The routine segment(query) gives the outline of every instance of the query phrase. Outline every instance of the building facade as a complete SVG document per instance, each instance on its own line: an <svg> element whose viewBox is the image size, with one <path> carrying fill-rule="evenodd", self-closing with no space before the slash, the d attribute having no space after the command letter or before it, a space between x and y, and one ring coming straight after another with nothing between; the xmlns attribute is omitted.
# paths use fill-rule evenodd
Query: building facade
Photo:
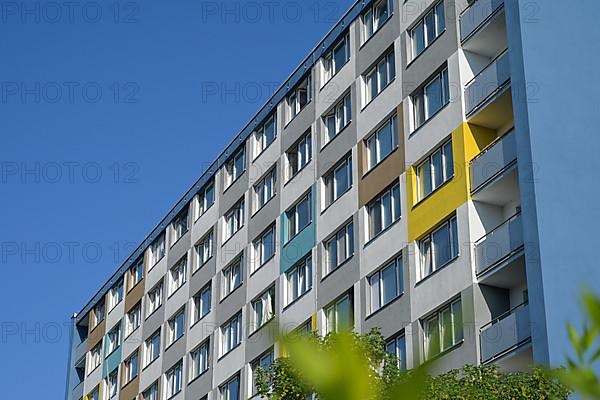
<svg viewBox="0 0 600 400"><path fill-rule="evenodd" d="M530 57L522 36L539 42L561 16L549 10L537 25L528 24L528 7L517 0L357 1L104 286L73 318L66 399L229 400L254 397L254 371L281 355L266 323L273 320L284 330L313 330L323 334L348 327L363 333L378 326L405 369L436 357L439 372L467 364L495 363L507 371L525 369L534 364L560 364L565 342L564 320L574 313L575 302L560 303L549 298L563 266L553 253L562 237L546 238L541 224L555 212L542 198L555 190L548 181L535 179L533 166L541 168L552 163L551 145L540 143L540 154L530 149L542 140L539 122L552 115L532 108L530 83L544 84L543 57ZM564 287L575 298L576 280ZM563 224L586 223L581 215ZM547 92L540 94L544 104L551 102ZM583 250L580 262L593 259ZM587 217L599 217L596 208Z"/></svg>

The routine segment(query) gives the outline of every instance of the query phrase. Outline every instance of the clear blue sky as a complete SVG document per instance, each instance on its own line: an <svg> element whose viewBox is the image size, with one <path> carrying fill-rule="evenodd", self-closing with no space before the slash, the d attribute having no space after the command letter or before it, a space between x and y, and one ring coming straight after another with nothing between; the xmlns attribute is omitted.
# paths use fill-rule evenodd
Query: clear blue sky
<svg viewBox="0 0 600 400"><path fill-rule="evenodd" d="M71 10L61 2L24 2L3 2L0 6L0 163L0 258L2 273L0 284L0 378L3 399L63 398L69 337L66 325L72 312L77 312L167 211L269 96L274 82L282 82L349 6L352 0L283 2L185 1L169 2L81 2ZM223 85L230 89L238 88L239 97L206 94L206 88Z"/></svg>

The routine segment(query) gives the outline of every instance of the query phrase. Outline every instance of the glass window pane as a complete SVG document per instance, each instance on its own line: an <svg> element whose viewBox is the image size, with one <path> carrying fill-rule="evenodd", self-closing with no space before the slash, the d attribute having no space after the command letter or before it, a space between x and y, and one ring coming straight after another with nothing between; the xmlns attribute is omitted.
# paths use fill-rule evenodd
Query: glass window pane
<svg viewBox="0 0 600 400"><path fill-rule="evenodd" d="M444 181L442 163L442 155L441 150L437 150L431 157L433 170L433 189L438 188Z"/></svg>
<svg viewBox="0 0 600 400"><path fill-rule="evenodd" d="M419 23L415 28L412 33L413 51L413 57L418 55L424 50L425 46L425 36L424 27L423 23Z"/></svg>
<svg viewBox="0 0 600 400"><path fill-rule="evenodd" d="M337 310L337 327L338 331L347 329L351 328L352 324L352 305L349 296L345 296L336 306Z"/></svg>
<svg viewBox="0 0 600 400"><path fill-rule="evenodd" d="M424 93L422 92L418 94L413 98L414 110L415 128L421 126L424 122L426 118L425 109L425 104Z"/></svg>
<svg viewBox="0 0 600 400"><path fill-rule="evenodd" d="M371 238L378 234L382 229L381 205L380 201L375 201L370 207L369 214L370 218L370 238Z"/></svg>
<svg viewBox="0 0 600 400"><path fill-rule="evenodd" d="M382 297L384 305L390 302L396 297L398 292L397 287L397 279L396 274L395 263L382 270L381 275L382 273L383 288L382 292L383 296Z"/></svg>
<svg viewBox="0 0 600 400"><path fill-rule="evenodd" d="M347 253L348 257L352 256L354 253L354 236L353 223L350 223L347 227L347 245L348 251Z"/></svg>
<svg viewBox="0 0 600 400"><path fill-rule="evenodd" d="M401 215L401 203L400 196L399 185L397 185L392 188L393 214L393 218L395 222Z"/></svg>
<svg viewBox="0 0 600 400"><path fill-rule="evenodd" d="M444 309L441 314L442 318L441 323L442 321L442 349L447 349L453 345L453 331L451 313L449 306L448 308Z"/></svg>
<svg viewBox="0 0 600 400"><path fill-rule="evenodd" d="M384 229L391 225L392 219L392 203L391 194L388 192L383 195L382 199L383 217L383 227Z"/></svg>
<svg viewBox="0 0 600 400"><path fill-rule="evenodd" d="M440 2L435 8L437 27L437 35L439 35L444 31L445 27L445 13L444 6L443 2Z"/></svg>
<svg viewBox="0 0 600 400"><path fill-rule="evenodd" d="M387 122L384 127L378 132L379 143L379 147L380 159L385 158L389 154L390 154L394 147L393 142L392 126Z"/></svg>
<svg viewBox="0 0 600 400"><path fill-rule="evenodd" d="M428 359L440 353L440 349L439 326L438 318L439 317L435 316L426 321L426 350L426 356Z"/></svg>
<svg viewBox="0 0 600 400"><path fill-rule="evenodd" d="M434 11L432 9L425 17L425 23L426 27L425 34L426 36L425 41L427 47L434 39L435 39L436 35L435 31L436 27Z"/></svg>
<svg viewBox="0 0 600 400"><path fill-rule="evenodd" d="M463 339L463 327L462 310L462 306L460 301L459 301L452 304L452 310L453 324L455 344Z"/></svg>
<svg viewBox="0 0 600 400"><path fill-rule="evenodd" d="M441 109L442 105L442 87L440 79L436 78L430 83L425 87L426 119L430 118L434 114Z"/></svg>
<svg viewBox="0 0 600 400"><path fill-rule="evenodd" d="M450 96L450 92L448 76L448 70L446 69L442 71L442 78L443 92L443 96L442 100L443 104L447 104L449 102Z"/></svg>
<svg viewBox="0 0 600 400"><path fill-rule="evenodd" d="M310 198L306 198L306 199L301 201L298 205L297 209L298 217L298 232L307 226L310 222L311 217L310 216Z"/></svg>
<svg viewBox="0 0 600 400"><path fill-rule="evenodd" d="M452 142L450 141L443 146L444 164L444 179L447 180L453 176L454 172L453 153L452 146Z"/></svg>
<svg viewBox="0 0 600 400"><path fill-rule="evenodd" d="M371 312L378 310L381 306L380 297L381 290L380 285L380 280L379 273L378 273L370 277L371 297Z"/></svg>
<svg viewBox="0 0 600 400"><path fill-rule="evenodd" d="M434 261L434 265L435 269L436 269L447 263L450 259L450 245L449 228L447 224L441 228L436 231L432 234L433 246Z"/></svg>

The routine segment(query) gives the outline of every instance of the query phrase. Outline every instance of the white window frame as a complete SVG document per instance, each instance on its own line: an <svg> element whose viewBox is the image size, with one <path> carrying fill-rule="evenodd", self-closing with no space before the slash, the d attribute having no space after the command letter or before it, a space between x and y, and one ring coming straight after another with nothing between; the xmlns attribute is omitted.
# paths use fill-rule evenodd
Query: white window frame
<svg viewBox="0 0 600 400"><path fill-rule="evenodd" d="M149 248L149 255L150 265L149 270L153 267L164 257L166 253L165 238L165 232L162 232L152 243Z"/></svg>
<svg viewBox="0 0 600 400"><path fill-rule="evenodd" d="M209 355L210 357L209 339L207 339L190 352L189 359L189 382L190 382L197 378L209 369Z"/></svg>
<svg viewBox="0 0 600 400"><path fill-rule="evenodd" d="M238 373L226 382L219 386L219 400L241 400L241 381L240 374ZM230 392L230 384L237 384L237 397L232 397L232 394Z"/></svg>
<svg viewBox="0 0 600 400"><path fill-rule="evenodd" d="M326 276L338 269L341 265L348 261L354 254L355 249L354 236L354 225L353 220L346 223L323 242L323 254L324 258L323 263L323 276ZM335 253L335 262L333 262L333 253Z"/></svg>
<svg viewBox="0 0 600 400"><path fill-rule="evenodd" d="M198 242L194 247L195 255L195 259L194 268L192 272L193 273L200 269L203 266L213 257L215 241L214 238L214 230L212 227Z"/></svg>
<svg viewBox="0 0 600 400"><path fill-rule="evenodd" d="M130 382L138 376L139 372L139 355L137 350L125 360L123 364L123 384L125 385ZM135 359L135 364L134 362Z"/></svg>
<svg viewBox="0 0 600 400"><path fill-rule="evenodd" d="M369 276L367 280L369 291L370 315L378 311L394 301L404 293L403 260L402 255L399 255ZM384 272L391 269L394 271L394 282L396 286L396 291L392 298L388 299L388 301L384 298L385 276Z"/></svg>
<svg viewBox="0 0 600 400"><path fill-rule="evenodd" d="M386 342L386 351L394 356L397 360L397 364L398 368L402 371L406 370L406 338L404 332L403 332L390 338ZM393 345L393 352L390 350Z"/></svg>
<svg viewBox="0 0 600 400"><path fill-rule="evenodd" d="M311 102L313 97L312 92L312 74L309 72L307 76L303 78L297 86L287 95L285 105L286 103L286 123L288 124Z"/></svg>
<svg viewBox="0 0 600 400"><path fill-rule="evenodd" d="M165 373L165 391L166 399L170 399L176 395L182 390L183 386L183 361L181 360L178 362Z"/></svg>
<svg viewBox="0 0 600 400"><path fill-rule="evenodd" d="M235 204L224 216L224 225L223 234L224 236L223 241L225 242L239 231L244 226L245 220L245 201L243 197L242 199Z"/></svg>
<svg viewBox="0 0 600 400"><path fill-rule="evenodd" d="M422 320L424 335L424 352L425 360L429 360L450 349L460 343L464 338L462 304L461 299L457 299L442 307L427 317ZM444 343L444 339L447 332L447 326L444 321L447 312L450 318L450 329L448 333L451 335L449 344ZM431 342L430 336L436 335L435 341L439 342L439 349L431 348L437 344Z"/></svg>
<svg viewBox="0 0 600 400"><path fill-rule="evenodd" d="M87 399L90 400L99 400L99 387L101 386L97 385L87 396Z"/></svg>
<svg viewBox="0 0 600 400"><path fill-rule="evenodd" d="M427 11L409 31L410 48L411 60L413 60L421 54L446 30L444 2L441 0L434 5ZM419 51L416 46L416 36L420 31L420 27L422 27L423 39L423 48ZM429 37L429 23L433 23L433 33L432 37ZM428 18L433 18L433 20L428 20Z"/></svg>
<svg viewBox="0 0 600 400"><path fill-rule="evenodd" d="M276 140L278 132L277 125L277 116L276 112L267 118L263 124L260 127L254 134L254 147L253 160L255 160ZM271 137L267 136L267 126L272 124L273 133Z"/></svg>
<svg viewBox="0 0 600 400"><path fill-rule="evenodd" d="M121 323L119 322L107 333L107 337L106 354L107 356L111 354L120 346L121 340Z"/></svg>
<svg viewBox="0 0 600 400"><path fill-rule="evenodd" d="M197 220L209 210L215 202L215 192L214 177L210 182L205 185L196 196L196 210L195 215ZM212 193L211 197L208 193Z"/></svg>
<svg viewBox="0 0 600 400"><path fill-rule="evenodd" d="M437 148L423 161L416 168L417 188L418 202L426 198L454 177L453 153L452 140L450 139ZM440 165L441 171L437 171L435 159L439 154ZM441 181L437 182L438 176L441 177ZM428 185L422 180L427 179Z"/></svg>
<svg viewBox="0 0 600 400"><path fill-rule="evenodd" d="M258 236L258 238L253 241L252 248L253 256L251 266L251 275L255 272L275 256L277 244L276 231L276 224L274 223ZM264 250L270 247L271 249L270 255ZM272 243L267 242L269 235L272 239Z"/></svg>
<svg viewBox="0 0 600 400"><path fill-rule="evenodd" d="M160 357L161 347L161 332L159 328L154 334L145 340L144 345L144 351L143 364L144 368L151 364L153 362ZM156 338L159 341L156 344Z"/></svg>
<svg viewBox="0 0 600 400"><path fill-rule="evenodd" d="M100 342L90 350L88 358L87 372L87 376L88 375L101 365L102 357L102 342Z"/></svg>
<svg viewBox="0 0 600 400"><path fill-rule="evenodd" d="M141 324L141 302L133 307L126 315L125 328L125 339L129 336L139 328Z"/></svg>
<svg viewBox="0 0 600 400"><path fill-rule="evenodd" d="M322 87L324 86L340 71L342 67L348 63L351 57L350 40L350 35L347 31L346 34L334 44L328 52L321 58L322 70L323 72ZM343 49L344 53L344 60L338 65L335 56L336 51L341 49Z"/></svg>
<svg viewBox="0 0 600 400"><path fill-rule="evenodd" d="M447 105L450 101L448 67L445 66L435 73L418 89L411 95L413 122L413 131L422 126ZM430 98L427 93L427 89L433 86L439 79L439 81L441 98L436 99L440 101L440 108L431 112L429 110L429 104ZM423 115L421 116L420 109L422 108Z"/></svg>
<svg viewBox="0 0 600 400"><path fill-rule="evenodd" d="M257 395L258 390L256 386L256 380L257 376L258 368L261 368L266 371L271 365L275 358L273 349L272 348L267 351L255 359L250 363L250 396L253 397Z"/></svg>
<svg viewBox="0 0 600 400"><path fill-rule="evenodd" d="M395 66L395 54L393 49L377 60L374 66L364 74L362 75L363 89L363 109L395 80L396 75Z"/></svg>
<svg viewBox="0 0 600 400"><path fill-rule="evenodd" d="M399 183L395 183L395 184L381 193L367 204L365 208L367 217L366 236L369 242L377 237L401 218L401 197ZM386 226L385 203L386 196L390 196L390 209L391 217ZM376 207L379 208L378 217L379 215L381 229L376 232L374 226L375 211Z"/></svg>
<svg viewBox="0 0 600 400"><path fill-rule="evenodd" d="M169 226L170 226L171 236L170 245L171 247L184 235L189 231L189 211L187 205L172 221Z"/></svg>
<svg viewBox="0 0 600 400"><path fill-rule="evenodd" d="M397 114L395 113L383 123L377 128L375 132L365 139L364 143L366 151L367 171L370 171L380 164L381 162L398 148L398 127ZM391 137L391 145L389 153L384 154L382 152L383 135L389 130Z"/></svg>
<svg viewBox="0 0 600 400"><path fill-rule="evenodd" d="M168 290L167 297L169 298L180 288L187 282L187 255L186 255L172 267L169 269L168 276Z"/></svg>
<svg viewBox="0 0 600 400"><path fill-rule="evenodd" d="M421 280L441 269L458 257L459 253L458 228L456 216L452 216L441 224L435 229L423 237L418 241L419 259L419 273L420 271L419 280ZM444 229L448 229L448 234L449 242L444 244L449 247L449 259L439 265L437 264L435 255L436 251L441 251L446 249L436 250L433 239L434 235Z"/></svg>
<svg viewBox="0 0 600 400"><path fill-rule="evenodd" d="M124 287L123 278L120 278L118 282L111 288L108 295L109 311L110 313L123 299L124 291Z"/></svg>
<svg viewBox="0 0 600 400"><path fill-rule="evenodd" d="M220 327L220 356L222 357L230 352L236 348L241 344L242 340L242 312L240 311L237 313Z"/></svg>
<svg viewBox="0 0 600 400"><path fill-rule="evenodd" d="M379 30L389 19L393 13L393 0L376 0L364 11L361 17L362 25L362 44L365 44L371 37L375 35ZM385 4L385 17L381 18L382 10L381 5Z"/></svg>
<svg viewBox="0 0 600 400"><path fill-rule="evenodd" d="M287 211L286 211L288 223L288 241L295 237L307 227L312 224L313 220L312 199L312 191L310 191L304 195ZM299 225L300 219L300 214L298 211L300 205L305 202L307 202L308 206L308 212L309 218L306 224L302 226Z"/></svg>
<svg viewBox="0 0 600 400"><path fill-rule="evenodd" d="M212 286L210 281L194 295L192 299L192 325L198 322L211 312L212 306ZM209 306L205 309L205 305ZM207 294L208 298L205 297Z"/></svg>
<svg viewBox="0 0 600 400"><path fill-rule="evenodd" d="M312 289L313 279L312 275L313 271L312 256L310 255L305 257L290 269L286 273L286 306L291 304L306 293Z"/></svg>
<svg viewBox="0 0 600 400"><path fill-rule="evenodd" d="M172 316L167 322L167 338L166 349L178 340L185 335L186 324L185 319L185 308L182 308ZM179 336L177 332L180 330L181 334ZM181 323L181 329L178 328Z"/></svg>
<svg viewBox="0 0 600 400"><path fill-rule="evenodd" d="M257 331L267 323L274 318L276 309L275 296L275 287L271 286L255 299L251 303L252 315L250 327L252 333Z"/></svg>
<svg viewBox="0 0 600 400"><path fill-rule="evenodd" d="M264 175L257 183L253 185L254 199L254 210L253 214L255 214L265 206L270 200L274 198L277 192L277 180L276 165Z"/></svg>
<svg viewBox="0 0 600 400"><path fill-rule="evenodd" d="M288 182L292 179L307 165L312 161L312 133L310 130L302 136L299 140L286 151L286 172L287 170L286 182Z"/></svg>
<svg viewBox="0 0 600 400"><path fill-rule="evenodd" d="M341 131L347 127L352 121L352 107L351 92L347 92L335 106L322 117L323 129L323 134L322 143L323 147L326 145L339 135ZM330 128L334 131L332 133Z"/></svg>
<svg viewBox="0 0 600 400"><path fill-rule="evenodd" d="M128 291L131 291L137 284L143 280L144 276L144 262L143 258L139 258L129 269L129 280Z"/></svg>
<svg viewBox="0 0 600 400"><path fill-rule="evenodd" d="M222 280L222 294L221 298L222 300L238 288L242 286L243 282L243 256L240 256L225 267L223 268L221 276Z"/></svg>
<svg viewBox="0 0 600 400"><path fill-rule="evenodd" d="M106 388L107 386L106 394L106 398L108 399L112 399L117 397L118 396L119 388L118 369L115 369L114 371L109 374L106 380Z"/></svg>
<svg viewBox="0 0 600 400"><path fill-rule="evenodd" d="M335 333L339 332L345 328L350 330L354 325L354 303L352 293L346 293L323 309L324 315L324 334ZM341 322L340 317L341 313L340 306L347 301L349 302L349 309L350 311L349 320L350 325L347 327L340 326Z"/></svg>
<svg viewBox="0 0 600 400"><path fill-rule="evenodd" d="M227 162L225 165L225 189L229 188L246 170L245 153L245 146L242 146ZM241 168L239 165L236 161L241 161Z"/></svg>
<svg viewBox="0 0 600 400"><path fill-rule="evenodd" d="M161 307L163 299L163 294L164 284L162 280L156 284L153 288L149 290L147 295L146 310L146 318L153 314L157 309Z"/></svg>
<svg viewBox="0 0 600 400"><path fill-rule="evenodd" d="M105 318L106 310L104 301L101 301L94 306L93 311L93 321L92 328L94 328L100 324Z"/></svg>
<svg viewBox="0 0 600 400"><path fill-rule="evenodd" d="M158 400L158 382L155 382L151 385L145 390L142 394L144 400Z"/></svg>
<svg viewBox="0 0 600 400"><path fill-rule="evenodd" d="M341 160L337 162L331 170L324 174L322 180L323 194L322 198L323 198L322 210L326 209L352 188L353 182L353 172L352 156L350 152ZM338 172L344 170L345 170L345 182L339 180Z"/></svg>

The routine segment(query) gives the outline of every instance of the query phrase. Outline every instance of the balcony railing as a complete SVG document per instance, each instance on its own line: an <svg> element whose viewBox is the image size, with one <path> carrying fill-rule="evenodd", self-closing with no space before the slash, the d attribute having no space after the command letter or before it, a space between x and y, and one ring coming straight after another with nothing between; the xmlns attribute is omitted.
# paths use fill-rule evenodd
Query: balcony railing
<svg viewBox="0 0 600 400"><path fill-rule="evenodd" d="M461 40L463 42L474 34L478 29L480 27L499 13L504 4L504 0L477 0L472 3L469 6L460 16Z"/></svg>
<svg viewBox="0 0 600 400"><path fill-rule="evenodd" d="M485 102L499 92L509 84L510 80L510 70L508 49L506 49L489 64L466 85L465 94L466 112L468 116L475 111Z"/></svg>
<svg viewBox="0 0 600 400"><path fill-rule="evenodd" d="M520 251L523 247L523 236L521 218L521 214L517 213L497 227L475 243L475 251L476 273L479 275L503 261Z"/></svg>
<svg viewBox="0 0 600 400"><path fill-rule="evenodd" d="M482 363L490 361L528 342L531 338L531 334L530 317L528 303L524 302L503 314L484 326L480 330L480 341L481 359Z"/></svg>
<svg viewBox="0 0 600 400"><path fill-rule="evenodd" d="M513 129L506 134L495 141L488 146L470 162L471 182L471 192L475 192L482 187L499 176L505 171L517 163L516 136Z"/></svg>

